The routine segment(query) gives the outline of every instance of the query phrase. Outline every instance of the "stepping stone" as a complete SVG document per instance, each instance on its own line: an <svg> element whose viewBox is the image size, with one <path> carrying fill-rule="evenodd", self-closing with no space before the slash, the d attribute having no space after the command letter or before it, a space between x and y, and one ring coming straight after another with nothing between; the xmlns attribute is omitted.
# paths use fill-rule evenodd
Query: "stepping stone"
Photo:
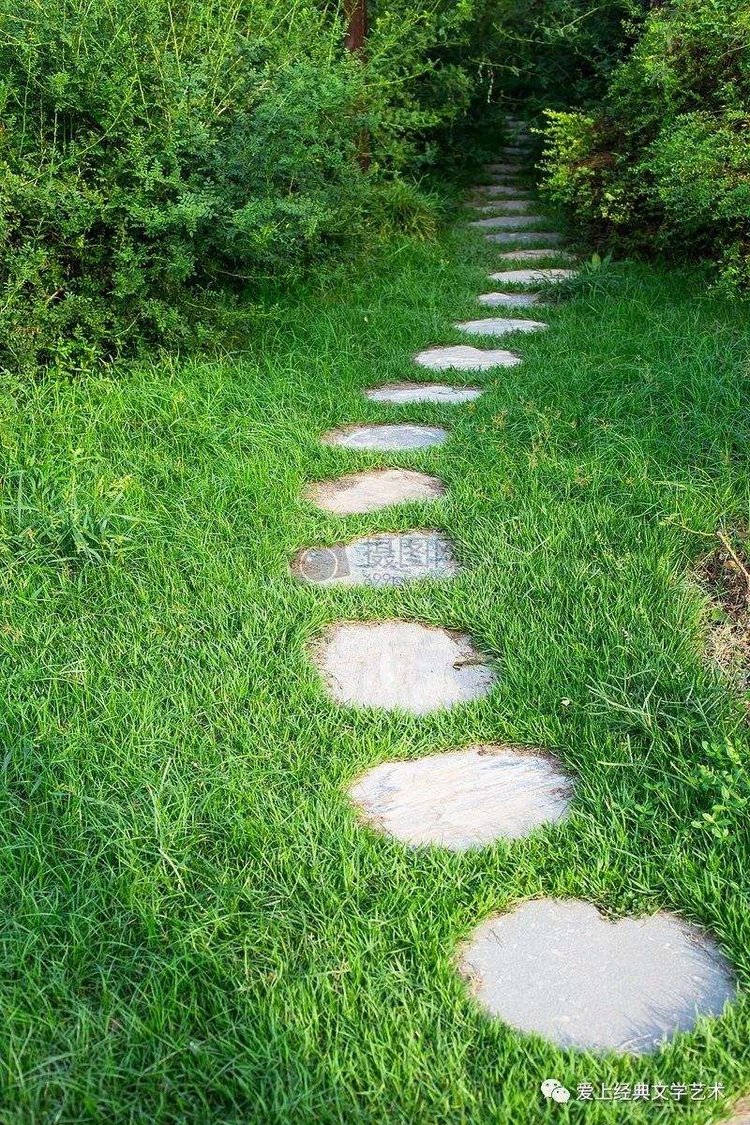
<svg viewBox="0 0 750 1125"><path fill-rule="evenodd" d="M553 246L562 243L563 239L559 233L546 231L542 232L516 231L514 232L484 235L487 240L497 245L512 247L515 243L524 246L534 242L541 242Z"/></svg>
<svg viewBox="0 0 750 1125"><path fill-rule="evenodd" d="M409 470L393 469L384 469L348 475L337 479L313 483L305 490L305 497L322 510L340 515L363 514L380 510L395 505L414 502L430 502L442 498L446 491L444 484L437 478Z"/></svg>
<svg viewBox="0 0 750 1125"><path fill-rule="evenodd" d="M412 424L363 424L337 428L330 431L321 438L324 443L354 449L387 451L410 450L425 448L441 445L446 441L448 434L444 428Z"/></svg>
<svg viewBox="0 0 750 1125"><path fill-rule="evenodd" d="M463 345L456 346L434 347L426 350L415 356L415 363L433 370L486 370L496 367L508 367L518 365L522 360L514 353L500 349L485 350Z"/></svg>
<svg viewBox="0 0 750 1125"><path fill-rule="evenodd" d="M577 276L578 271L569 269L553 268L539 268L535 269L510 270L497 272L490 275L491 280L502 283L523 285L560 282Z"/></svg>
<svg viewBox="0 0 750 1125"><path fill-rule="evenodd" d="M732 1117L724 1120L724 1125L750 1125L750 1096L735 1104Z"/></svg>
<svg viewBox="0 0 750 1125"><path fill-rule="evenodd" d="M476 193L480 192L491 198L529 198L528 194L524 192L523 188L511 183L501 184L492 184L480 185L471 190Z"/></svg>
<svg viewBox="0 0 750 1125"><path fill-rule="evenodd" d="M331 698L338 703L356 707L376 707L422 715L480 698L490 691L495 681L495 674L482 655L477 651L468 635L407 621L389 620L375 623L340 622L330 627L312 649L313 660L322 674Z"/></svg>
<svg viewBox="0 0 750 1125"><path fill-rule="evenodd" d="M460 568L449 539L438 531L415 531L403 533L366 536L350 543L329 548L307 548L297 553L292 563L292 572L300 581L310 584L329 586L333 585L395 586L424 579L442 579L452 577L458 573Z"/></svg>
<svg viewBox="0 0 750 1125"><path fill-rule="evenodd" d="M547 329L549 324L528 319L487 318L456 323L455 327L460 330L472 335L495 336L500 336L514 332L524 332L529 333Z"/></svg>
<svg viewBox="0 0 750 1125"><path fill-rule="evenodd" d="M384 402L396 404L422 402L453 404L474 400L484 393L481 388L469 386L461 387L442 384L425 384L404 382L371 389L365 392L367 398L373 401Z"/></svg>
<svg viewBox="0 0 750 1125"><path fill-rule="evenodd" d="M566 251L562 251L556 248L538 248L536 249L522 249L515 251L509 251L503 255L503 259L518 261L537 261L552 257L571 262L576 261L575 256Z"/></svg>
<svg viewBox="0 0 750 1125"><path fill-rule="evenodd" d="M558 760L539 751L514 746L482 745L412 761L386 762L369 771L349 788L349 795L370 825L410 845L439 845L457 852L485 846L500 838L515 839L526 836L540 825L557 822L566 815L574 788Z"/></svg>
<svg viewBox="0 0 750 1125"><path fill-rule="evenodd" d="M490 919L478 927L461 953L459 968L482 1007L516 1029L541 1035L559 1047L641 1054L652 1053L678 1032L690 1030L700 1015L720 1015L737 990L733 970L714 942L700 930L663 911L649 917L608 921L593 905L584 901L541 899L524 903L507 913Z"/></svg>
<svg viewBox="0 0 750 1125"><path fill-rule="evenodd" d="M541 294L537 293L513 293L491 292L479 296L478 299L479 304L490 307L507 307L511 308L520 307L530 307L541 302Z"/></svg>
<svg viewBox="0 0 750 1125"><path fill-rule="evenodd" d="M541 216L528 213L524 214L499 216L471 221L468 226L479 229L493 229L511 231L527 229L540 221Z"/></svg>
<svg viewBox="0 0 750 1125"><path fill-rule="evenodd" d="M531 200L527 198L509 198L505 199L499 199L493 203L486 204L477 209L483 213L491 213L494 217L501 218L511 212L520 212L537 221L543 217L537 214L529 215L527 208L531 205Z"/></svg>
<svg viewBox="0 0 750 1125"><path fill-rule="evenodd" d="M512 157L518 156L525 157L529 155L532 147L530 143L528 144L520 145L518 144L505 146L501 155Z"/></svg>
<svg viewBox="0 0 750 1125"><path fill-rule="evenodd" d="M489 174L503 174L516 173L520 171L522 167L522 162L517 160L512 162L501 162L488 164L484 166L484 171Z"/></svg>

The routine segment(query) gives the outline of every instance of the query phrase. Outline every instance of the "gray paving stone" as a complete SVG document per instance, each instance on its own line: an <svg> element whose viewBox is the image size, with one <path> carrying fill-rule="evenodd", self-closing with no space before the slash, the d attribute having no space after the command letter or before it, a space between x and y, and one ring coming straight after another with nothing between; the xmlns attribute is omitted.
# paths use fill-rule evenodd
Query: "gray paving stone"
<svg viewBox="0 0 750 1125"><path fill-rule="evenodd" d="M512 198L525 199L530 198L529 194L523 187L518 184L512 183L496 183L492 184L481 185L471 189L476 194L480 194L485 197L490 198Z"/></svg>
<svg viewBox="0 0 750 1125"><path fill-rule="evenodd" d="M609 922L590 902L541 899L527 902L480 925L461 952L459 967L479 1003L493 1016L522 1031L537 1033L560 1047L642 1054L653 1052L678 1032L691 1029L700 1015L719 1015L737 991L733 970L718 948L703 932L668 913Z"/></svg>
<svg viewBox="0 0 750 1125"><path fill-rule="evenodd" d="M543 216L530 212L531 200L527 198L501 198L477 208L482 213L486 213L498 218L502 218L512 213L520 213L529 217L535 221L539 221Z"/></svg>
<svg viewBox="0 0 750 1125"><path fill-rule="evenodd" d="M484 166L484 171L490 174L507 174L519 172L523 166L522 161L518 160L491 163Z"/></svg>
<svg viewBox="0 0 750 1125"><path fill-rule="evenodd" d="M423 715L477 699L487 694L495 683L495 674L485 658L477 651L468 635L407 621L389 620L375 623L340 622L328 628L322 638L312 646L311 654L334 702L356 707L373 707L404 711L417 715Z"/></svg>
<svg viewBox="0 0 750 1125"><path fill-rule="evenodd" d="M574 787L556 758L528 748L497 745L481 745L412 761L385 762L364 774L348 791L367 823L411 846L439 845L457 852L483 846L501 838L516 839L527 835L539 826L557 822L566 815Z"/></svg>
<svg viewBox="0 0 750 1125"><path fill-rule="evenodd" d="M324 435L321 440L326 444L341 446L353 449L389 451L408 450L426 448L443 444L447 440L448 433L444 428L412 424L363 424L337 428Z"/></svg>
<svg viewBox="0 0 750 1125"><path fill-rule="evenodd" d="M526 230L540 221L542 216L526 213L524 214L496 216L472 221L468 224L473 228L484 230L502 230L509 231Z"/></svg>
<svg viewBox="0 0 750 1125"><path fill-rule="evenodd" d="M456 323L455 327L462 331L472 335L493 336L500 336L515 332L522 332L529 333L543 330L547 328L548 324L528 319L518 319L493 317Z"/></svg>
<svg viewBox="0 0 750 1125"><path fill-rule="evenodd" d="M448 404L457 404L474 400L484 394L481 388L470 386L453 386L445 384L434 384L404 382L371 389L365 392L368 400L398 404L420 402L428 402Z"/></svg>
<svg viewBox="0 0 750 1125"><path fill-rule="evenodd" d="M513 293L491 292L483 294L478 297L478 304L493 308L500 307L514 308L523 307L530 307L541 303L541 293Z"/></svg>
<svg viewBox="0 0 750 1125"><path fill-rule="evenodd" d="M400 469L382 469L348 475L332 480L317 482L308 486L305 492L305 497L322 510L341 515L362 514L381 510L388 507L411 502L429 502L441 499L446 491L443 482L437 478L413 471Z"/></svg>
<svg viewBox="0 0 750 1125"><path fill-rule="evenodd" d="M572 262L576 260L574 255L566 251L551 247L542 248L511 250L503 254L503 258L507 260L520 261L538 261L550 258Z"/></svg>
<svg viewBox="0 0 750 1125"><path fill-rule="evenodd" d="M491 280L505 284L532 285L546 284L558 282L577 276L578 271L570 269L554 268L539 268L533 269L510 270L495 272L490 275Z"/></svg>
<svg viewBox="0 0 750 1125"><path fill-rule="evenodd" d="M292 573L303 583L327 586L397 586L424 579L445 579L456 575L460 569L450 541L442 532L421 530L392 534L386 533L367 536L334 547L306 548L297 553L292 563Z"/></svg>
<svg viewBox="0 0 750 1125"><path fill-rule="evenodd" d="M539 243L550 246L555 246L563 242L563 237L559 233L546 231L515 231L515 232L492 234L486 234L484 238L497 245L511 247L515 245L524 246L534 243Z"/></svg>
<svg viewBox="0 0 750 1125"><path fill-rule="evenodd" d="M415 356L415 363L432 370L462 370L473 371L486 370L496 367L508 367L517 365L522 361L515 353L497 349L481 349L465 345L434 347L426 350Z"/></svg>

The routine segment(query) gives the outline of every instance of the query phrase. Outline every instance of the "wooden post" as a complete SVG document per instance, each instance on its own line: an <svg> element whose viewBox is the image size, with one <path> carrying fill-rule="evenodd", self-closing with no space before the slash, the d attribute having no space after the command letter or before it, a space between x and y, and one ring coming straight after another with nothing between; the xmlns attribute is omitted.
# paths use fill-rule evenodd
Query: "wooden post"
<svg viewBox="0 0 750 1125"><path fill-rule="evenodd" d="M347 20L347 26L346 47L353 52L362 52L364 48L368 31L367 8L367 0L345 0L345 9Z"/></svg>

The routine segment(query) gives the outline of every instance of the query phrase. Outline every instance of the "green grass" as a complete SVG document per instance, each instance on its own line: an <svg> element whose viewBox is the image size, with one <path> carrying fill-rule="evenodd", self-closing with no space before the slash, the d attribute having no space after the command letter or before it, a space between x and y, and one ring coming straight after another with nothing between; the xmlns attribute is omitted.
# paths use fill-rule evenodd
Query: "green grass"
<svg viewBox="0 0 750 1125"><path fill-rule="evenodd" d="M488 393L471 407L386 407L363 400L362 387L414 376L409 355L431 343L464 342L449 324L472 314L495 255L479 237L453 231L435 245L393 244L359 268L257 311L252 349L225 362L163 363L121 377L4 385L1 430L5 487L1 644L3 676L2 1046L2 1122L401 1123L674 1121L673 1105L544 1105L539 1082L721 1082L734 1097L750 1087L750 1005L743 997L730 1012L643 1061L564 1053L482 1017L452 968L457 945L481 919L531 895L579 896L616 915L667 908L712 929L731 957L746 989L750 978L748 776L745 708L702 656L706 603L687 576L719 526L748 520L748 321L746 308L709 297L702 275L624 266L606 270L549 313L552 331L513 341L525 363L484 379ZM387 757L424 755L484 739L555 746L579 784L570 820L529 840L462 855L409 850L359 827L343 794L354 775ZM327 700L304 648L328 621L394 616L465 629L500 663L500 681L487 700L424 718L339 709ZM288 560L301 545L339 542L370 530L444 527L467 568L454 582L365 591L304 589L289 579ZM446 502L342 519L321 514L300 499L305 482L377 464L400 464L440 474L451 488ZM321 446L317 435L336 423L401 418L450 425L450 443L425 454L372 456ZM680 1119L707 1123L722 1115L713 1102L678 1110Z"/></svg>

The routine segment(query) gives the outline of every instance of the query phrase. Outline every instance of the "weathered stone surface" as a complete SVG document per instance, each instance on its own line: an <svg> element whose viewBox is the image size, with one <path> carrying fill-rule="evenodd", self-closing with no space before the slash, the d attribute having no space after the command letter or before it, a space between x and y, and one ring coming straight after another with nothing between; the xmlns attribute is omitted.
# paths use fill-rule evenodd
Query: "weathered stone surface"
<svg viewBox="0 0 750 1125"><path fill-rule="evenodd" d="M539 243L550 246L555 246L563 242L562 235L555 232L543 231L537 232L519 231L504 233L486 234L484 238L497 245L512 247L516 245L523 246L534 243Z"/></svg>
<svg viewBox="0 0 750 1125"><path fill-rule="evenodd" d="M501 218L512 213L520 213L527 216L534 221L539 221L541 216L530 211L531 200L527 198L502 198L488 204L485 204L478 208L479 212L490 214L496 217Z"/></svg>
<svg viewBox="0 0 750 1125"><path fill-rule="evenodd" d="M534 269L509 270L496 272L490 275L490 279L503 284L534 285L554 283L569 279L577 275L577 270L557 268L538 268Z"/></svg>
<svg viewBox="0 0 750 1125"><path fill-rule="evenodd" d="M453 386L445 384L424 384L403 382L405 383L390 384L366 391L366 397L373 401L397 404L420 402L428 402L448 404L458 404L476 399L484 393L481 388L470 386Z"/></svg>
<svg viewBox="0 0 750 1125"><path fill-rule="evenodd" d="M524 332L529 333L544 330L549 326L545 323L527 319L518 319L493 317L457 323L455 327L471 335L494 336L500 336L515 332Z"/></svg>
<svg viewBox="0 0 750 1125"><path fill-rule="evenodd" d="M495 680L494 672L467 635L407 621L389 620L375 623L342 622L331 626L313 647L313 658L322 675L331 698L339 703L357 707L378 707L421 715L480 698L490 691Z"/></svg>
<svg viewBox="0 0 750 1125"><path fill-rule="evenodd" d="M362 514L380 510L395 505L413 502L426 502L438 500L444 496L446 491L444 484L437 478L409 470L395 469L384 469L347 475L337 479L319 482L309 485L305 492L305 497L322 510L341 515Z"/></svg>
<svg viewBox="0 0 750 1125"><path fill-rule="evenodd" d="M750 1125L750 1096L735 1104L732 1116L724 1121L723 1125Z"/></svg>
<svg viewBox="0 0 750 1125"><path fill-rule="evenodd" d="M444 428L412 424L363 424L338 428L326 433L321 439L325 444L341 446L352 449L390 451L406 450L426 448L443 444L447 438L447 432Z"/></svg>
<svg viewBox="0 0 750 1125"><path fill-rule="evenodd" d="M490 198L503 198L508 197L512 198L525 199L530 198L524 188L513 182L508 183L496 183L480 185L472 189L475 194Z"/></svg>
<svg viewBox="0 0 750 1125"><path fill-rule="evenodd" d="M310 584L329 586L335 585L396 586L423 579L442 579L454 576L460 570L450 540L439 531L411 531L402 533L372 535L329 548L305 548L296 555L292 563L292 572L300 581Z"/></svg>
<svg viewBox="0 0 750 1125"><path fill-rule="evenodd" d="M483 294L478 297L479 304L489 307L505 307L510 308L535 306L541 302L541 293L514 293L492 292Z"/></svg>
<svg viewBox="0 0 750 1125"><path fill-rule="evenodd" d="M568 252L555 248L547 247L545 248L510 250L503 254L503 259L510 261L538 261L553 258L559 261L576 262L575 256Z"/></svg>
<svg viewBox="0 0 750 1125"><path fill-rule="evenodd" d="M462 951L459 966L481 1006L518 1030L537 1033L561 1047L649 1054L678 1032L692 1029L699 1015L719 1015L735 994L736 984L731 967L714 942L701 931L664 912L648 917L609 921L591 904L583 901L541 899L525 903L480 925Z"/></svg>
<svg viewBox="0 0 750 1125"><path fill-rule="evenodd" d="M483 230L494 230L507 231L526 230L540 221L540 215L527 214L507 215L470 221L469 226L473 228Z"/></svg>
<svg viewBox="0 0 750 1125"><path fill-rule="evenodd" d="M415 358L415 363L432 370L468 370L472 371L487 370L496 367L508 367L516 365L522 361L515 353L497 349L479 349L469 346L459 345L457 346L434 347L419 353Z"/></svg>
<svg viewBox="0 0 750 1125"><path fill-rule="evenodd" d="M522 161L515 159L502 162L491 163L484 166L484 171L491 175L517 173L522 167Z"/></svg>
<svg viewBox="0 0 750 1125"><path fill-rule="evenodd" d="M385 762L364 774L348 791L368 823L412 846L435 844L457 851L481 847L501 838L522 838L541 825L557 822L566 814L574 789L557 758L527 748L497 745L482 745L412 761Z"/></svg>

